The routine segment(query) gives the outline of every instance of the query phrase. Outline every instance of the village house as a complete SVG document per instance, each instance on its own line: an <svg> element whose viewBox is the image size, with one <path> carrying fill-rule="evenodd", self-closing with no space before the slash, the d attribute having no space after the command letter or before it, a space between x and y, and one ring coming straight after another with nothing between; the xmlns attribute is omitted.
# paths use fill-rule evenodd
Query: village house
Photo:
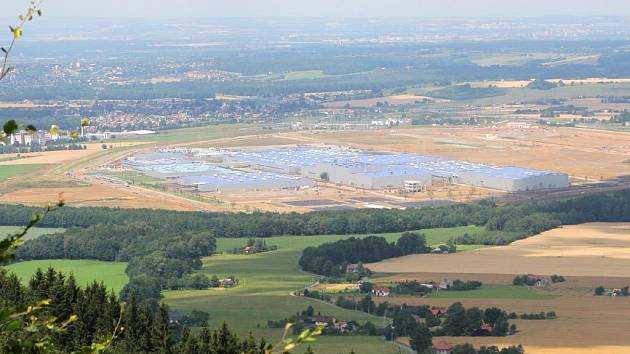
<svg viewBox="0 0 630 354"><path fill-rule="evenodd" d="M453 286L453 281L446 279L445 280L441 282L438 284L438 288L441 290L447 290L451 287Z"/></svg>
<svg viewBox="0 0 630 354"><path fill-rule="evenodd" d="M538 275L529 275L527 276L528 284L534 283L532 284L537 287L544 287L548 286L552 284L552 280L551 277Z"/></svg>
<svg viewBox="0 0 630 354"><path fill-rule="evenodd" d="M335 317L329 316L317 316L315 319L315 325L317 326L321 326L326 327L330 325L337 327L337 320Z"/></svg>
<svg viewBox="0 0 630 354"><path fill-rule="evenodd" d="M451 344L447 342L439 341L441 342L434 343L432 347L435 354L451 354L453 350L454 346Z"/></svg>
<svg viewBox="0 0 630 354"><path fill-rule="evenodd" d="M473 336L488 336L492 334L493 328L491 325L487 324L484 323L479 329L473 332Z"/></svg>
<svg viewBox="0 0 630 354"><path fill-rule="evenodd" d="M385 297L390 296L391 290L389 287L373 286L372 291L371 290L372 295L379 297Z"/></svg>
<svg viewBox="0 0 630 354"><path fill-rule="evenodd" d="M359 272L359 265L357 264L349 264L346 268L346 272L349 273L355 273Z"/></svg>
<svg viewBox="0 0 630 354"><path fill-rule="evenodd" d="M220 279L219 281L219 285L220 287L229 288L234 287L239 284L237 279L230 278L226 278L228 279Z"/></svg>
<svg viewBox="0 0 630 354"><path fill-rule="evenodd" d="M435 316L438 317L446 314L447 312L446 310L442 309L431 309L431 313Z"/></svg>

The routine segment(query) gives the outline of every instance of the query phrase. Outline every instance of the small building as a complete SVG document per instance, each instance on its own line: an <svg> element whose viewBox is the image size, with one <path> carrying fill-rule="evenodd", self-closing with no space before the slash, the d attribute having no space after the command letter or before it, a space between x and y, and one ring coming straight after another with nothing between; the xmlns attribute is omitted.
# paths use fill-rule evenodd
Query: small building
<svg viewBox="0 0 630 354"><path fill-rule="evenodd" d="M551 277L539 275L528 275L527 278L527 283L530 284L534 284L534 286L539 287L544 287L548 286L552 284L552 280Z"/></svg>
<svg viewBox="0 0 630 354"><path fill-rule="evenodd" d="M236 279L229 278L225 279L220 279L219 282L220 287L229 288L236 287L234 286L238 285L238 280Z"/></svg>
<svg viewBox="0 0 630 354"><path fill-rule="evenodd" d="M431 313L435 316L438 317L446 314L447 312L446 310L442 309L431 309Z"/></svg>
<svg viewBox="0 0 630 354"><path fill-rule="evenodd" d="M391 290L389 287L373 286L372 291L371 290L372 295L379 297L386 297L390 296Z"/></svg>
<svg viewBox="0 0 630 354"><path fill-rule="evenodd" d="M451 354L454 348L453 344L447 342L441 341L436 343L432 345L432 347L435 354Z"/></svg>
<svg viewBox="0 0 630 354"><path fill-rule="evenodd" d="M337 318L330 316L317 316L315 319L315 325L318 326L328 327L329 325L336 326L337 322Z"/></svg>
<svg viewBox="0 0 630 354"><path fill-rule="evenodd" d="M359 264L348 264L346 268L346 273L358 273L360 269Z"/></svg>
<svg viewBox="0 0 630 354"><path fill-rule="evenodd" d="M446 290L453 286L453 281L445 279L445 280L439 283L438 288L441 290Z"/></svg>

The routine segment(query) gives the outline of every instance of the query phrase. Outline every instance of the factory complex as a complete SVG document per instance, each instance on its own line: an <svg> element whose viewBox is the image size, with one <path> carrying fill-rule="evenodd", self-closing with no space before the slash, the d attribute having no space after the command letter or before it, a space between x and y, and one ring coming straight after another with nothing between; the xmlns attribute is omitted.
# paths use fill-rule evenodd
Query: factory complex
<svg viewBox="0 0 630 354"><path fill-rule="evenodd" d="M316 181L322 180L341 185L374 190L398 190L412 193L425 191L435 184L462 184L511 192L569 187L569 178L567 174L515 167L501 167L414 154L367 151L335 146L297 146L236 150L192 149L165 150L138 154L127 159L125 165L144 175L166 180L188 187L197 192L241 192L263 190L297 189L313 187Z"/></svg>

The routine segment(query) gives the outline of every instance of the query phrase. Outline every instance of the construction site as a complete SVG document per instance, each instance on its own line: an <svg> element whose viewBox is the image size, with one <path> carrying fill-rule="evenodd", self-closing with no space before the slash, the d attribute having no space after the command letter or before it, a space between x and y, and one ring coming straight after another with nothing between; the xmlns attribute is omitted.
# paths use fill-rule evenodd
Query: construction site
<svg viewBox="0 0 630 354"><path fill-rule="evenodd" d="M506 192L517 192L564 188L570 185L568 174L508 166L494 166L409 153L394 153L362 150L338 146L291 146L285 147L234 149L173 149L137 154L126 159L124 165L140 174L172 182L197 192L229 193L280 190L296 190L312 188L319 181L366 190L383 190L416 193L427 192L433 184L466 185Z"/></svg>

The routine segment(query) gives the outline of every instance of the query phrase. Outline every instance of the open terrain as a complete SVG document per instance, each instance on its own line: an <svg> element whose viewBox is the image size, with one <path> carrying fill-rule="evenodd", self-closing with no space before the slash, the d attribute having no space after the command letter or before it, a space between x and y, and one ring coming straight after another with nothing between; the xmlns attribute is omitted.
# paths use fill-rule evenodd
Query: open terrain
<svg viewBox="0 0 630 354"><path fill-rule="evenodd" d="M69 205L84 206L103 206L132 208L145 207L179 210L238 211L262 210L284 212L342 208L397 208L430 204L434 201L465 201L492 196L500 198L503 192L460 185L445 186L436 185L431 192L403 195L381 191L368 191L322 183L316 188L295 192L279 191L223 194L207 193L197 196L182 190L167 190L141 177L110 168L132 152L152 150L162 147L234 148L304 144L331 144L394 152L408 152L503 166L517 166L569 173L574 184L598 182L611 182L613 186L627 184L620 179L630 174L630 165L626 162L630 153L630 133L574 128L551 127L534 124L524 126L503 124L469 127L402 127L390 129L328 131L263 131L246 125L229 125L179 129L141 137L130 137L116 142L113 149L102 150L99 144L88 145L88 150L37 153L3 157L0 161L0 191L3 202L12 203L40 204L57 198L62 191ZM25 173L15 172L19 169L27 169ZM116 179L101 178L102 174ZM19 174L21 178L8 178Z"/></svg>
<svg viewBox="0 0 630 354"><path fill-rule="evenodd" d="M412 152L425 155L445 157L467 161L505 166L517 166L569 173L577 183L587 178L592 181L630 175L630 165L624 162L630 154L630 133L625 133L573 128L559 128L534 125L528 128L500 125L485 127L410 127L404 128L361 131L341 131L316 134L296 133L312 141L399 152ZM584 158L588 153L589 159Z"/></svg>
<svg viewBox="0 0 630 354"><path fill-rule="evenodd" d="M555 311L558 315L558 319L545 321L525 320L514 320L520 330L516 335L500 338L444 338L454 343L471 342L477 345L496 345L523 344L527 352L536 354L567 353L627 353L630 349L630 342L625 334L630 330L628 322L620 314L630 310L630 301L624 297L593 296L593 289L600 285L611 288L619 288L630 284L628 273L630 250L630 223L592 223L558 228L507 246L486 248L450 255L422 255L402 257L368 265L373 271L396 273L379 279L379 283L414 279L420 281L446 279L479 280L485 285L475 293L442 295L423 298L405 297L390 297L388 301L398 303L428 304L434 306L448 306L455 301L461 301L465 306L500 307L509 312L532 313ZM515 274L563 274L568 281L543 288L522 288L510 289L511 280ZM532 297L519 296L519 291L531 291Z"/></svg>
<svg viewBox="0 0 630 354"><path fill-rule="evenodd" d="M628 276L627 270L630 265L630 225L626 223L614 224L593 223L583 225L567 226L542 233L542 234L504 246L480 249L460 254L438 255L412 255L389 260L369 265L376 272L432 272L455 273L544 274L561 274L567 276L609 276L624 277Z"/></svg>
<svg viewBox="0 0 630 354"><path fill-rule="evenodd" d="M33 239L43 235L59 233L66 231L62 228L46 228L34 227L28 230L28 234L23 238L27 240L29 239ZM6 236L22 230L24 227L12 226L0 226L0 240Z"/></svg>
<svg viewBox="0 0 630 354"><path fill-rule="evenodd" d="M305 288L317 280L316 276L300 271L298 261L302 250L309 246L316 246L326 242L333 242L350 236L283 236L279 237L264 238L268 246L277 245L279 250L251 255L241 255L223 254L205 258L201 272L210 276L215 274L221 278L233 275L241 282L238 287L227 289L168 291L164 293L166 302L175 309L183 311L201 310L210 313L210 326L219 325L222 321L226 321L239 332L245 334L252 330L254 334L264 336L271 341L277 339L282 330L266 328L267 320L276 320L284 318L311 305L316 311L342 319L353 320L361 322L371 321L378 326L383 326L383 319L360 312L341 309L329 304L310 299L289 295L294 291ZM313 344L313 350L318 353L336 354L339 347L354 349L358 353L369 353L371 348L381 348L376 352L385 353L396 352L396 347L376 337L326 337ZM419 230L427 236L429 244L445 243L450 237L480 231L475 227ZM245 246L247 238L223 238L217 240L217 251L222 252ZM400 232L381 235L393 242L400 237Z"/></svg>

